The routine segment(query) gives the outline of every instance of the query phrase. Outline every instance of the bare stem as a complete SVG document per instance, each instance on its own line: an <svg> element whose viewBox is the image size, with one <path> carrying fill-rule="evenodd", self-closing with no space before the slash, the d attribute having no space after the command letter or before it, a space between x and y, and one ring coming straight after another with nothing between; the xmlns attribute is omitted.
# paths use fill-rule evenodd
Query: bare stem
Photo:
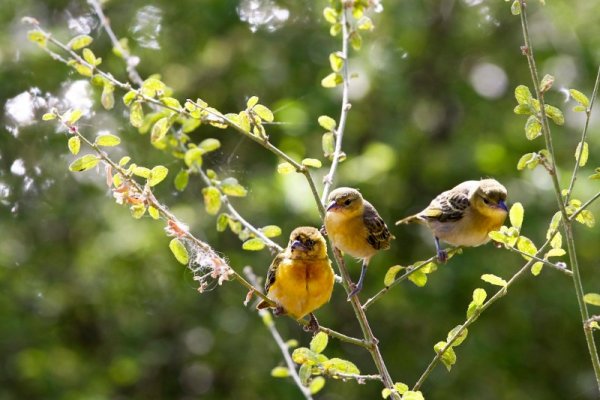
<svg viewBox="0 0 600 400"><path fill-rule="evenodd" d="M335 175L339 162L342 151L342 145L344 133L348 112L351 107L348 97L349 90L348 51L349 33L347 17L347 10L343 4L343 11L341 16L342 32L342 52L341 57L343 60L343 66L341 72L343 80L342 87L342 100L341 109L338 126L334 133L335 141L335 148L332 161L329 172L323 179L324 185L321 197L321 204L325 204L327 200Z"/></svg>
<svg viewBox="0 0 600 400"><path fill-rule="evenodd" d="M130 54L127 49L123 48L111 27L108 19L102 9L100 2L97 0L88 0L88 4L93 8L99 19L102 26L107 33L114 47L122 56L126 64L126 69L130 80L140 86L142 85L143 81L136 68L139 61L138 59Z"/></svg>
<svg viewBox="0 0 600 400"><path fill-rule="evenodd" d="M507 249L511 251L522 255L529 258L529 257L538 262L540 262L544 264L569 276L573 276L573 272L566 268L553 263L547 260L534 255L533 256L527 253L522 251L515 247L506 247Z"/></svg>
<svg viewBox="0 0 600 400"><path fill-rule="evenodd" d="M590 330L585 329L585 323L589 318L589 313L584 299L584 295L573 233L572 221L567 214L565 204L562 200L560 187L557 175L555 157L549 125L548 118L545 112L545 105L542 92L539 87L539 80L528 28L526 4L525 0L519 0L521 5L521 21L525 46L525 52L537 97L540 103L540 110L542 125L542 130L546 145L552 164L552 169L550 173L552 180L558 205L562 215L562 224L564 229L570 263L573 274L573 281L576 295L581 316L584 327L584 332L599 391L600 389L600 360L593 335ZM595 91L598 84L598 79L595 85ZM577 168L574 168L574 172L577 173ZM573 176L571 181L575 182ZM590 109L587 113L592 113ZM600 80L600 72L598 76Z"/></svg>

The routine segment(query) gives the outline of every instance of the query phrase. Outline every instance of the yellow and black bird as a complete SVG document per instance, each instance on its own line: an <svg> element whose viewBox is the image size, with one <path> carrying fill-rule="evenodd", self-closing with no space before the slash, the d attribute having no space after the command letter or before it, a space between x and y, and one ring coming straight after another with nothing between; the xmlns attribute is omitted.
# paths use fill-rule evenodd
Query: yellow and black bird
<svg viewBox="0 0 600 400"><path fill-rule="evenodd" d="M330 193L324 222L326 232L335 247L346 253L363 261L359 281L353 288L348 298L359 293L363 286L365 275L370 259L380 250L384 250L390 248L390 241L395 238L389 231L385 223L376 210L369 202L364 199L358 190L346 187L340 187Z"/></svg>
<svg viewBox="0 0 600 400"><path fill-rule="evenodd" d="M298 320L310 313L310 321L307 330L314 331L318 330L318 322L312 312L319 308L330 300L334 284L334 272L327 254L327 244L319 230L313 227L298 227L292 231L288 246L285 251L276 256L269 268L265 286L265 292L268 298L274 301L277 305L274 311L275 315L288 314ZM269 303L263 300L256 308L261 309L269 307Z"/></svg>
<svg viewBox="0 0 600 400"><path fill-rule="evenodd" d="M447 259L447 253L441 249L440 240L455 246L477 246L487 243L490 239L489 232L499 229L507 218L508 210L506 203L507 189L495 179L483 179L478 181L474 180L464 182L447 191L440 194L432 200L428 207L416 214L400 220L396 224L420 223L428 226L434 236L438 260L444 263Z"/></svg>

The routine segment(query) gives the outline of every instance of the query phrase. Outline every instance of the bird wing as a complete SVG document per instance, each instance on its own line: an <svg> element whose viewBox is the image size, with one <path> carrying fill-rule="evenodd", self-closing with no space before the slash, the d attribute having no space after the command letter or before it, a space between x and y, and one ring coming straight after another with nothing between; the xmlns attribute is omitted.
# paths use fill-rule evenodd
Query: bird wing
<svg viewBox="0 0 600 400"><path fill-rule="evenodd" d="M387 226L374 207L369 203L365 201L364 209L363 220L368 232L367 240L372 247L378 250L381 249L387 249L390 245L390 241L395 238L389 231Z"/></svg>
<svg viewBox="0 0 600 400"><path fill-rule="evenodd" d="M279 266L284 259L285 257L284 253L280 253L275 257L270 266L268 270L267 277L265 283L265 294L268 294L270 287L272 286L276 279L276 273Z"/></svg>
<svg viewBox="0 0 600 400"><path fill-rule="evenodd" d="M468 188L456 188L451 190L443 192L435 198L427 208L420 213L421 216L427 219L433 219L442 222L460 220L464 215L465 210L470 206Z"/></svg>

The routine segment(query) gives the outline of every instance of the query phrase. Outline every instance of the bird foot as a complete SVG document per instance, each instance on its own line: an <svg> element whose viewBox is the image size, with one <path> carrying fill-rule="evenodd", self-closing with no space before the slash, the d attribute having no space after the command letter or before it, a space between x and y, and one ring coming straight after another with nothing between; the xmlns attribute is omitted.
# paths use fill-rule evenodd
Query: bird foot
<svg viewBox="0 0 600 400"><path fill-rule="evenodd" d="M358 294L362 289L362 285L358 285L353 283L350 284L351 291L347 298L347 301L350 301L352 297Z"/></svg>
<svg viewBox="0 0 600 400"><path fill-rule="evenodd" d="M324 236L327 236L327 231L325 225L322 225L320 229L319 228L319 232Z"/></svg>
<svg viewBox="0 0 600 400"><path fill-rule="evenodd" d="M500 242L496 241L492 241L493 245L497 248L502 248L503 246L504 245Z"/></svg>
<svg viewBox="0 0 600 400"><path fill-rule="evenodd" d="M437 258L440 263L446 263L448 259L448 255L446 251L441 249L437 251Z"/></svg>
<svg viewBox="0 0 600 400"><path fill-rule="evenodd" d="M313 313L310 313L310 316L309 323L303 327L304 332L309 332L314 333L318 332L320 328L320 326L316 318Z"/></svg>

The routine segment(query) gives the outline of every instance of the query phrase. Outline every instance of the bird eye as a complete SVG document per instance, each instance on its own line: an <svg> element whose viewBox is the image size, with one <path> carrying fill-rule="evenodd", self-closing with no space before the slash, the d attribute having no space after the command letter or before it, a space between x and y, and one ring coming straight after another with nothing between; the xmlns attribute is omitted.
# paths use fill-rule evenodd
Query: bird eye
<svg viewBox="0 0 600 400"><path fill-rule="evenodd" d="M314 241L310 239L308 239L305 243L308 247L312 247L314 245Z"/></svg>
<svg viewBox="0 0 600 400"><path fill-rule="evenodd" d="M484 203L487 205L489 205L491 203L490 200L486 199L488 198L483 198Z"/></svg>
<svg viewBox="0 0 600 400"><path fill-rule="evenodd" d="M349 204L350 206L351 201L350 199L346 199L344 202L344 205L348 206Z"/></svg>

